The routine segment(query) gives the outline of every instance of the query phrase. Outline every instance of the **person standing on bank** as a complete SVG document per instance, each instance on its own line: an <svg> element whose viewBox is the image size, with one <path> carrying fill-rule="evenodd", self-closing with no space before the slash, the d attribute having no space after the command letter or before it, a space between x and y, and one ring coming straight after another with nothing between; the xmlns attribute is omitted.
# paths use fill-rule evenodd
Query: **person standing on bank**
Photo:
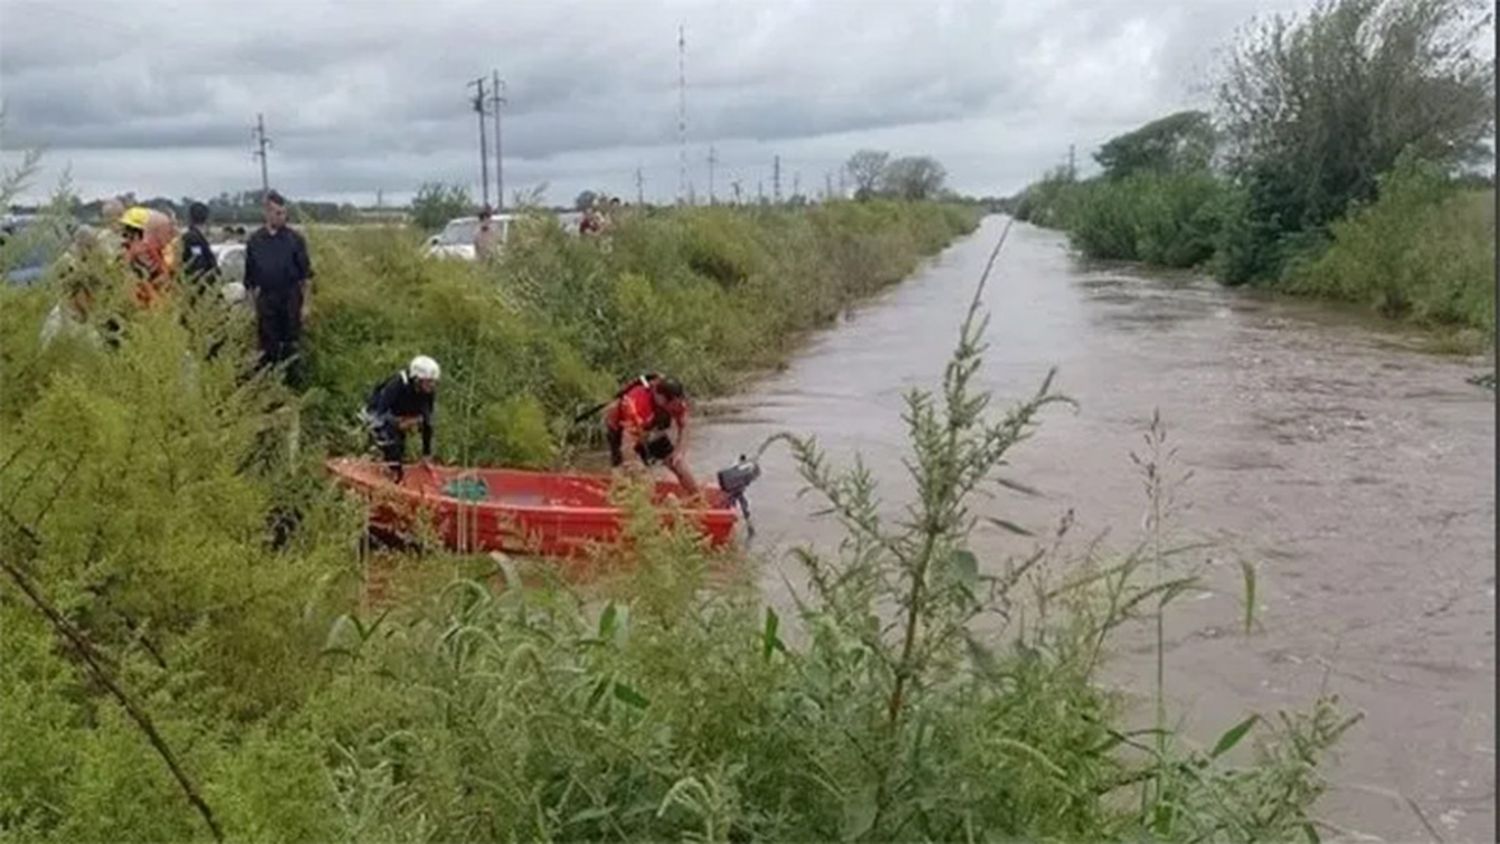
<svg viewBox="0 0 1500 844"><path fill-rule="evenodd" d="M285 199L275 190L266 193L264 204L265 225L253 233L246 244L244 283L247 291L254 299L262 366L288 365L287 378L295 386L300 380L300 366L297 355L308 304L308 286L313 273L305 240L301 234L286 225L287 215Z"/></svg>
<svg viewBox="0 0 1500 844"><path fill-rule="evenodd" d="M477 260L483 261L488 260L497 254L498 235L493 217L493 210L487 205L480 210L478 217L479 225L473 243Z"/></svg>
<svg viewBox="0 0 1500 844"><path fill-rule="evenodd" d="M217 261L209 241L203 230L207 225L209 217L209 207L201 202L194 202L189 207L189 227L181 239L182 253L181 266L188 283L188 287L195 298L205 290L214 288L218 280Z"/></svg>

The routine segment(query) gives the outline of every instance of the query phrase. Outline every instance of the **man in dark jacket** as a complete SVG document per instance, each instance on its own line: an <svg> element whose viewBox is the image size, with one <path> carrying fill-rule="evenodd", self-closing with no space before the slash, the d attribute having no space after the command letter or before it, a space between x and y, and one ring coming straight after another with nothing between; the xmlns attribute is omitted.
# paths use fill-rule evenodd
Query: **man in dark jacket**
<svg viewBox="0 0 1500 844"><path fill-rule="evenodd" d="M440 376L440 368L436 361L424 354L412 359L407 368L375 387L362 415L374 444L381 451L382 457L398 482L402 478L407 432L414 427L420 427L422 439L422 458L424 462L431 457L433 432L432 420L436 387Z"/></svg>
<svg viewBox="0 0 1500 844"><path fill-rule="evenodd" d="M252 234L246 245L244 286L254 299L263 367L289 362L288 380L294 384L300 383L300 369L297 356L308 299L307 287L313 274L305 241L301 234L286 226L287 214L285 199L275 191L268 191L264 203L265 225Z"/></svg>
<svg viewBox="0 0 1500 844"><path fill-rule="evenodd" d="M189 227L182 237L182 269L189 288L195 296L214 287L218 279L216 258L203 228L209 221L209 207L203 203L194 201L189 208Z"/></svg>

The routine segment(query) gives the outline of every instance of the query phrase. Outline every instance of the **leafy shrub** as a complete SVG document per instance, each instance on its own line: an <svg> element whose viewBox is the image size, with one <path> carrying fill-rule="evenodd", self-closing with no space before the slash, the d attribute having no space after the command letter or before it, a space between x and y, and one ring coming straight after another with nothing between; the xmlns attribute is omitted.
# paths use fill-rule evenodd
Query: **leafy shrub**
<svg viewBox="0 0 1500 844"><path fill-rule="evenodd" d="M374 386L418 353L430 354L445 366L436 449L441 459L534 466L547 463L571 437L574 414L611 394L618 382L646 370L671 371L700 397L725 390L736 374L777 361L798 333L829 320L849 301L908 274L920 256L935 251L976 224L971 211L946 206L880 201L865 204L835 203L806 210L746 212L725 208L690 209L661 215L624 214L606 239L572 237L542 215L521 222L500 261L481 265L425 259L411 234L390 229L317 233L313 246L318 274L308 338L309 371L315 391L307 406L310 432L347 450L363 447L352 417ZM525 395L526 420L504 421Z"/></svg>
<svg viewBox="0 0 1500 844"><path fill-rule="evenodd" d="M1436 168L1408 158L1396 170L1381 179L1379 199L1333 225L1330 244L1318 257L1294 267L1280 286L1288 291L1366 304L1387 315L1408 318L1418 324L1475 328L1491 339L1494 335L1495 279L1494 192L1461 190Z"/></svg>
<svg viewBox="0 0 1500 844"><path fill-rule="evenodd" d="M1138 260L1166 266L1189 267L1202 263L1212 256L1219 220L1221 185L1206 171L1176 173L1139 172L1117 180L1097 179L1079 184L1068 226L1071 242L1087 256L1105 259Z"/></svg>

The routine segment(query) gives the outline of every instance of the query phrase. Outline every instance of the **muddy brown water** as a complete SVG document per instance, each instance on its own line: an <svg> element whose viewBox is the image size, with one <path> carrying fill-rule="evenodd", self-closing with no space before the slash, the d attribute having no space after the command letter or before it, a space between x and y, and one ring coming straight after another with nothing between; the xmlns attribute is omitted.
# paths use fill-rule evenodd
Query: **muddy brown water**
<svg viewBox="0 0 1500 844"><path fill-rule="evenodd" d="M1146 502L1131 460L1154 410L1160 409L1180 466L1195 473L1178 494L1186 506L1176 526L1217 543L1191 563L1206 587L1173 605L1167 616L1166 684L1173 715L1193 738L1207 743L1249 713L1306 707L1325 690L1365 717L1338 746L1318 814L1354 839L1430 840L1408 797L1445 840L1495 841L1495 411L1493 394L1464 382L1487 363L1422 353L1418 337L1356 311L1226 289L1200 278L1082 262L1054 232L1016 223L987 290L989 348L979 380L1002 407L1034 391L1051 366L1079 409L1048 411L1036 436L1018 448L1008 474L1042 491L1041 500L1001 497L976 504L980 511L1044 529L1070 507L1076 516L1075 538L1105 533L1104 544L1123 549L1139 537ZM841 324L816 336L788 368L711 407L692 449L700 470L727 463L777 430L815 435L833 458L848 462L857 452L894 500L904 491L903 392L937 385L974 285L1005 221L991 216L974 235L949 248L909 279L846 315ZM752 545L768 561L761 577L768 599L787 608L800 574L782 552L795 544L827 545L838 532L815 517L785 449L771 449L751 496L757 532ZM1154 690L1154 641L1137 631L1119 639L1107 679L1138 702ZM1257 567L1256 630L1243 635L1240 557ZM982 561L1026 549L997 530L975 539Z"/></svg>

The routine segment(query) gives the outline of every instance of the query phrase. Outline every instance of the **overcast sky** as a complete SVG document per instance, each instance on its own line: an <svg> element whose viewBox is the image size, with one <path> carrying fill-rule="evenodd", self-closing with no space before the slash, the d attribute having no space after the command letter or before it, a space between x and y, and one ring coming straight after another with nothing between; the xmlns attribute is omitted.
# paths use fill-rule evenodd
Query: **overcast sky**
<svg viewBox="0 0 1500 844"><path fill-rule="evenodd" d="M699 195L708 194L708 145L717 148L716 193L724 198L738 178L746 195L772 190L771 157L782 158L783 191L817 192L852 151L864 147L935 156L948 168L951 186L970 194L1009 194L1063 160L1074 143L1081 164L1102 140L1174 110L1206 103L1216 55L1253 16L1306 7L1306 0L757 0L753 2L588 2L513 0L174 2L0 0L0 97L6 105L4 160L13 165L17 149L41 144L47 149L41 187L51 186L66 168L83 197L134 190L138 195L201 196L259 187L258 165L249 154L256 112L266 115L272 184L294 198L401 202L427 180L464 182L479 197L478 129L464 83L495 68L507 83L502 113L506 193L547 183L547 201L565 203L583 188L599 188L633 201L640 166L648 201L678 194L678 23L685 25L689 175Z"/></svg>

